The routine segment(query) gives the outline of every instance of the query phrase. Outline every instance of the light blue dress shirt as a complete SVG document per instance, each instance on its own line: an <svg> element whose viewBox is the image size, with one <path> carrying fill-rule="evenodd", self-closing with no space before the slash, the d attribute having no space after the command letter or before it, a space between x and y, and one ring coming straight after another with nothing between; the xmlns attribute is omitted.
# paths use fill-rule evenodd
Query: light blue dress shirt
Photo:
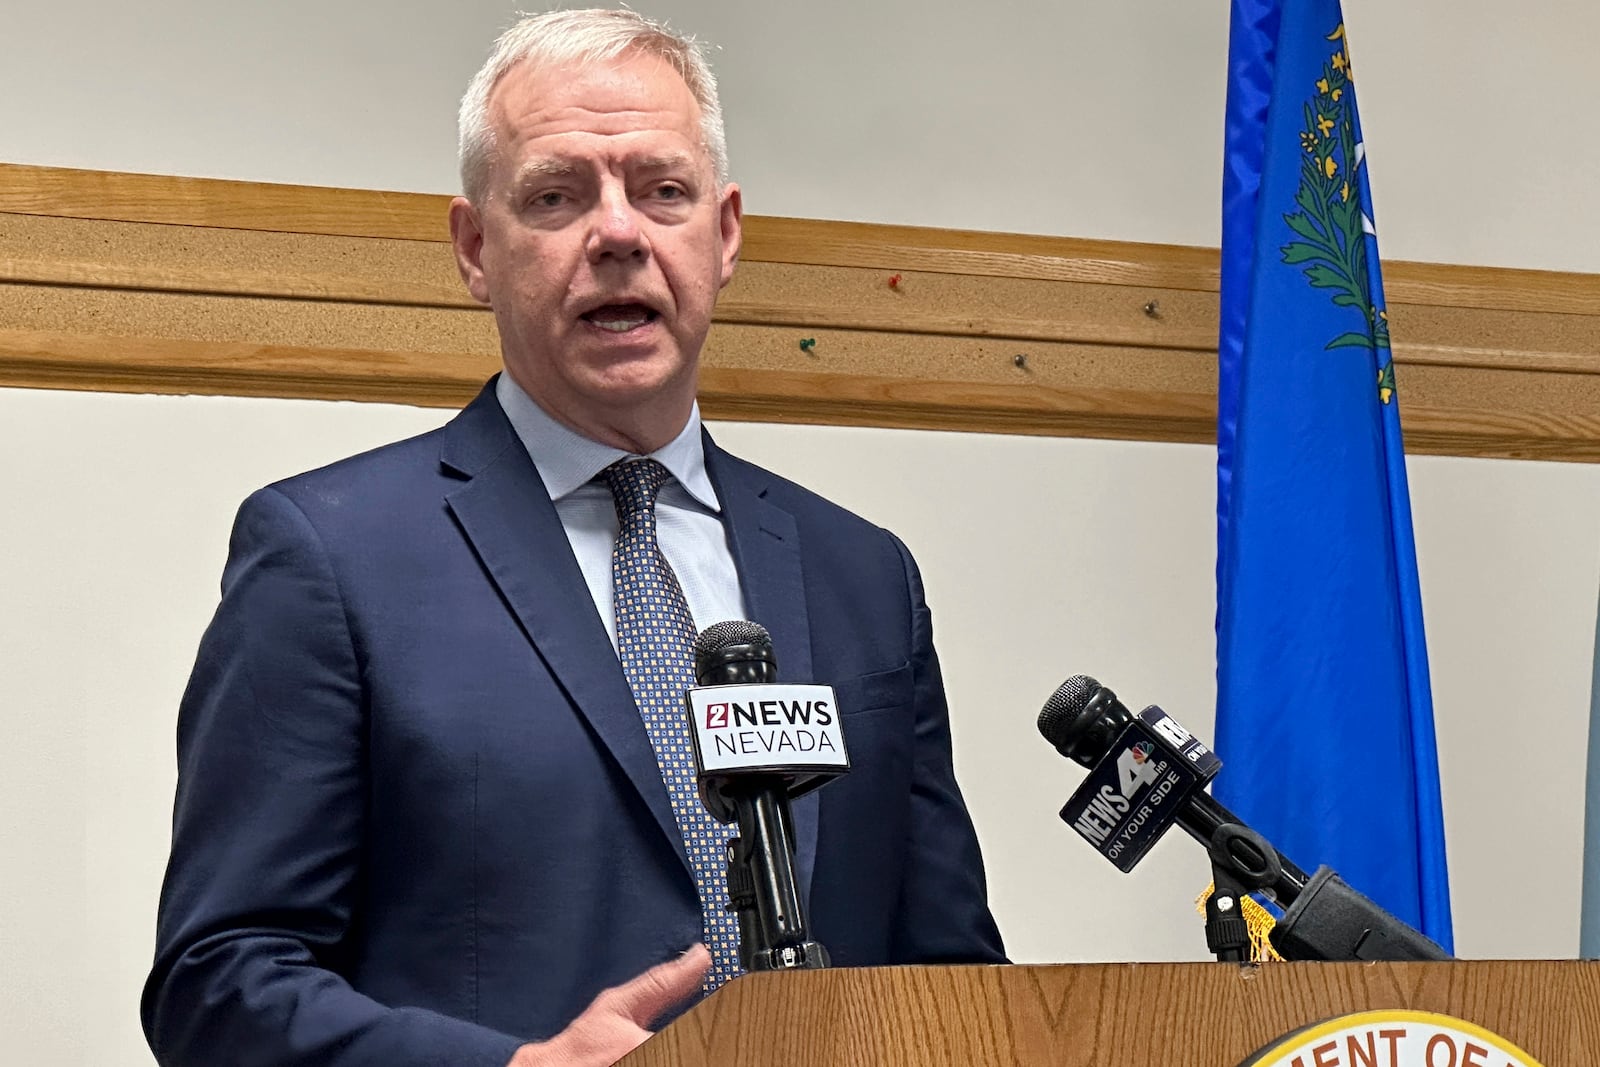
<svg viewBox="0 0 1600 1067"><path fill-rule="evenodd" d="M611 557L620 530L613 497L605 483L594 479L609 465L634 454L584 438L552 418L503 372L496 383L497 399L539 471L614 648L617 644ZM670 443L649 455L672 473L657 499L657 535L663 553L676 575L699 631L719 621L745 618L742 588L722 521L720 503L705 468L700 414L696 403L683 430Z"/></svg>

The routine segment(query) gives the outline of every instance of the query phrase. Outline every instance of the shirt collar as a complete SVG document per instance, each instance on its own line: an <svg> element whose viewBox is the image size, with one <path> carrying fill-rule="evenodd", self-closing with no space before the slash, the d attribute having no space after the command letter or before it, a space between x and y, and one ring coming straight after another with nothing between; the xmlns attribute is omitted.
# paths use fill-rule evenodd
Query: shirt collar
<svg viewBox="0 0 1600 1067"><path fill-rule="evenodd" d="M612 463L636 454L590 440L561 424L541 408L508 374L501 373L496 384L496 397L538 470L552 501L560 500L586 484ZM700 413L696 402L683 429L672 441L648 456L660 462L694 499L713 512L720 512L720 503L706 470Z"/></svg>

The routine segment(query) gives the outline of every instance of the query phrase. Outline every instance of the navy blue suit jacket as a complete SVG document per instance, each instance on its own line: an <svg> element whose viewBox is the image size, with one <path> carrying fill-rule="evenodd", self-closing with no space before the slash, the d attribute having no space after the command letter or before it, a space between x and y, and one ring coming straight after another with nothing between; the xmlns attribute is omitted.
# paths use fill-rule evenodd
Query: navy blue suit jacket
<svg viewBox="0 0 1600 1067"><path fill-rule="evenodd" d="M700 904L650 745L613 649L535 467L489 389L444 428L260 490L240 508L217 613L203 640L178 723L179 774L172 853L161 902L155 964L142 1000L143 1025L163 1065L504 1065L520 1043L560 1031L596 995L701 939ZM771 630L783 679L835 685L854 772L795 803L799 875L815 933L839 965L1002 960L973 832L952 773L946 706L918 571L898 539L795 485L727 454L705 441L751 618Z"/></svg>

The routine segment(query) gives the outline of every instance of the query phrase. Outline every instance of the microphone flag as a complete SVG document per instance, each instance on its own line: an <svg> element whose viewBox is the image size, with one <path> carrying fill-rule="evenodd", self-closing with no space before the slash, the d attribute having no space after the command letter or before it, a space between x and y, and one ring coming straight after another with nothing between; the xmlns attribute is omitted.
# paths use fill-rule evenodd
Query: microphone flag
<svg viewBox="0 0 1600 1067"><path fill-rule="evenodd" d="M780 775L789 780L788 794L794 798L851 768L832 687L826 685L760 683L693 687L686 692L697 773L727 776Z"/></svg>
<svg viewBox="0 0 1600 1067"><path fill-rule="evenodd" d="M1159 707L1151 705L1130 721L1063 807L1059 816L1123 873L1130 872L1168 828L1180 817L1185 801L1204 787L1222 765L1220 760Z"/></svg>
<svg viewBox="0 0 1600 1067"><path fill-rule="evenodd" d="M1233 0L1230 36L1224 176L1218 442L1217 749L1230 754L1230 774L1218 781L1216 796L1290 854L1312 856L1340 871L1349 884L1447 949L1453 942L1432 708L1395 380L1363 141L1342 14L1337 0Z"/></svg>

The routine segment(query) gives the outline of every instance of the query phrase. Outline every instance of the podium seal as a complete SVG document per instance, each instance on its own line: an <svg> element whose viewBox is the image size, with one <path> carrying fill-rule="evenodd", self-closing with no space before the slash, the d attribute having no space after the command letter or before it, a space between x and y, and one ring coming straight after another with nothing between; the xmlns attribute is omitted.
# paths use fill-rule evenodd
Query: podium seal
<svg viewBox="0 0 1600 1067"><path fill-rule="evenodd" d="M1442 1014L1405 1010L1377 1010L1341 1016L1299 1030L1278 1039L1249 1057L1239 1067L1543 1067L1535 1059L1507 1040L1475 1024Z"/></svg>

